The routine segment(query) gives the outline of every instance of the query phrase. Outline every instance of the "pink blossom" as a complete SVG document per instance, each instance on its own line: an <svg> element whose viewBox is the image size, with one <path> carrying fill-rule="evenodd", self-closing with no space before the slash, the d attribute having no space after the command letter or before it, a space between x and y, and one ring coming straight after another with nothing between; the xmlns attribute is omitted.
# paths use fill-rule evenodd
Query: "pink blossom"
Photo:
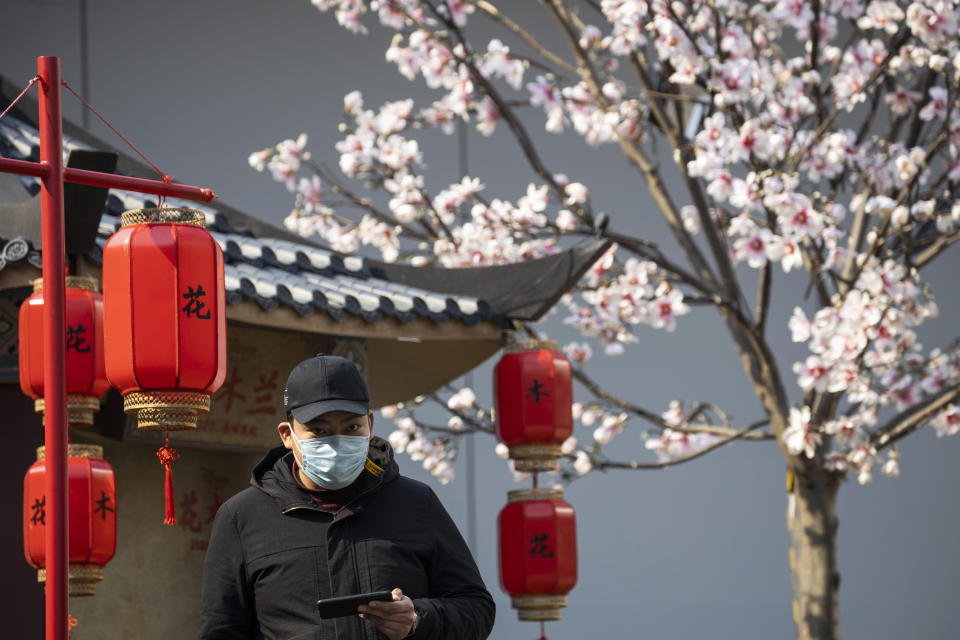
<svg viewBox="0 0 960 640"><path fill-rule="evenodd" d="M741 261L746 260L749 266L753 268L762 268L767 262L767 257L768 245L772 239L772 235L769 229L762 227L754 226L751 233L737 240L734 244L734 253L737 260Z"/></svg>
<svg viewBox="0 0 960 640"><path fill-rule="evenodd" d="M920 111L918 115L921 120L945 119L947 115L947 92L944 87L934 86L929 89L929 101Z"/></svg>
<svg viewBox="0 0 960 640"><path fill-rule="evenodd" d="M558 229L563 232L569 232L576 229L578 223L578 219L571 211L564 209L559 211L555 223Z"/></svg>
<svg viewBox="0 0 960 640"><path fill-rule="evenodd" d="M566 345L563 350L569 359L578 363L584 363L592 357L592 350L588 343L581 343L573 342Z"/></svg>
<svg viewBox="0 0 960 640"><path fill-rule="evenodd" d="M912 107L920 99L921 94L899 87L896 91L888 93L884 96L884 101L887 103L891 113L895 116L903 116L907 115Z"/></svg>
<svg viewBox="0 0 960 640"><path fill-rule="evenodd" d="M472 3L465 0L445 0L446 6L449 12L451 18L458 27L464 27L467 23L467 16L473 13L475 9Z"/></svg>
<svg viewBox="0 0 960 640"><path fill-rule="evenodd" d="M810 421L810 407L804 406L799 409L795 407L791 408L789 418L789 425L783 434L783 440L789 452L794 455L802 454L812 459L816 451L816 447L820 445L822 439L819 433L814 432L811 428Z"/></svg>
<svg viewBox="0 0 960 640"><path fill-rule="evenodd" d="M884 475L891 477L900 476L899 454L896 450L892 450L889 454L887 459L882 466L881 471Z"/></svg>
<svg viewBox="0 0 960 640"><path fill-rule="evenodd" d="M395 404L391 405L387 405L381 408L380 412L383 417L391 421L396 415L401 405Z"/></svg>
<svg viewBox="0 0 960 640"><path fill-rule="evenodd" d="M443 486L453 481L455 477L455 473L453 465L448 461L444 460L439 462L432 468L431 472Z"/></svg>
<svg viewBox="0 0 960 640"><path fill-rule="evenodd" d="M473 391L469 387L464 387L449 398L447 402L447 407L453 411L461 411L473 407L476 401L476 397Z"/></svg>
<svg viewBox="0 0 960 640"><path fill-rule="evenodd" d="M411 439L410 435L407 431L399 430L395 430L388 436L388 440L393 448L398 453L403 453Z"/></svg>
<svg viewBox="0 0 960 640"><path fill-rule="evenodd" d="M826 390L830 371L829 367L825 366L821 358L811 354L804 363L794 363L793 370L798 376L798 384L805 392L814 389L821 392Z"/></svg>
<svg viewBox="0 0 960 640"><path fill-rule="evenodd" d="M581 450L576 452L573 467L575 471L578 475L582 476L590 472L593 467L592 461L589 455L585 451Z"/></svg>
<svg viewBox="0 0 960 640"><path fill-rule="evenodd" d="M951 403L948 407L936 415L929 423L934 429L938 437L949 436L960 432L960 408Z"/></svg>
<svg viewBox="0 0 960 640"><path fill-rule="evenodd" d="M486 96L476 104L477 129L483 136L490 136L494 132L496 125L500 118L500 112L493 100L488 97L490 96Z"/></svg>
<svg viewBox="0 0 960 640"><path fill-rule="evenodd" d="M795 307L788 323L788 326L791 332L791 338L793 342L805 342L810 338L811 332L811 326L809 321L803 311L800 307Z"/></svg>
<svg viewBox="0 0 960 640"><path fill-rule="evenodd" d="M674 400L670 402L668 410L662 413L661 416L666 424L670 427L679 427L687 420L681 402Z"/></svg>
<svg viewBox="0 0 960 640"><path fill-rule="evenodd" d="M658 288L655 299L651 303L652 327L657 328L662 328L670 332L674 331L676 327L676 316L687 314L690 309L683 301L683 293L678 289L669 287L665 282Z"/></svg>

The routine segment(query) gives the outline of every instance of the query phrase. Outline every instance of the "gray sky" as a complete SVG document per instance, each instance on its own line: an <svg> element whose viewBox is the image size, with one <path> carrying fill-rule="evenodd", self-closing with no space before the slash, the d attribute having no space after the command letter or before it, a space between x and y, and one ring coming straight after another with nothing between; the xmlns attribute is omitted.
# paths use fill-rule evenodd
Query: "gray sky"
<svg viewBox="0 0 960 640"><path fill-rule="evenodd" d="M361 88L369 105L409 95L423 105L424 89L402 78L382 58L389 37L375 28L367 38L352 36L304 0L165 0L89 0L89 101L156 164L182 182L212 188L228 203L278 225L293 203L282 186L248 168L247 154L306 130L314 156L333 166L343 94ZM785 638L792 634L785 512L785 471L782 456L774 443L731 445L693 463L659 472L593 474L573 484L565 495L577 513L580 577L561 622L546 625L550 640L578 639L597 633L652 638ZM872 486L843 485L838 502L841 632L848 638L954 638L959 625L960 555L956 551L959 478L953 469L960 450L958 438L939 440L926 429L902 443L901 478L876 477ZM659 413L674 398L711 401L723 407L741 426L762 416L720 322L712 311L697 311L681 319L676 334L645 330L639 343L615 362L600 356L593 374L623 397ZM537 135L552 170L566 173L590 186L595 208L611 215L615 228L638 233L672 246L640 180L613 147L589 149L578 138ZM61 56L64 76L78 91L81 85L78 0L3 0L0 74L23 86L35 74L37 55ZM493 639L539 637L538 625L518 622L497 579L496 516L514 485L502 460L493 456L493 438L477 440L477 560L499 608ZM469 171L488 185L487 196L517 199L531 179L512 139L502 128L491 138L469 136ZM957 251L928 273L942 313L920 337L926 347L947 343L957 334L958 304L953 285L960 262ZM803 289L780 281L769 326L793 401L801 397L788 368L803 352L789 343L785 320ZM456 139L429 132L422 140L433 191L456 179ZM442 488L402 455L401 470L431 483L467 535L465 468L458 462L458 481ZM534 1L516 1L520 21L552 43L557 38ZM626 458L652 458L642 449L641 424L634 421L614 443ZM479 401L490 404L491 364L474 372ZM64 93L65 115L79 123L81 111L72 96ZM111 133L96 122L91 130L109 141ZM543 125L531 118L531 129L539 133ZM575 435L589 443L588 430Z"/></svg>

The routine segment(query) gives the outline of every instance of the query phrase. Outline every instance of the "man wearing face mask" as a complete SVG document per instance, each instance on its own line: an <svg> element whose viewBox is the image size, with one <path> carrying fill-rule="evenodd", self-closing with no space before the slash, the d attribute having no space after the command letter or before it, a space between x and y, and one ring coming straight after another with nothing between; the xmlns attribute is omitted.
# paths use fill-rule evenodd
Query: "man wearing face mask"
<svg viewBox="0 0 960 640"><path fill-rule="evenodd" d="M430 487L399 475L390 444L372 434L373 420L366 384L356 367L343 357L320 355L301 362L288 377L284 397L287 420L277 425L282 445L272 449L254 469L249 487L223 504L216 515L203 570L200 640L255 639L284 640L369 639L466 640L487 638L494 621L494 603L457 528ZM358 616L320 619L316 605L318 599L391 589L393 602L372 602L360 607Z"/></svg>

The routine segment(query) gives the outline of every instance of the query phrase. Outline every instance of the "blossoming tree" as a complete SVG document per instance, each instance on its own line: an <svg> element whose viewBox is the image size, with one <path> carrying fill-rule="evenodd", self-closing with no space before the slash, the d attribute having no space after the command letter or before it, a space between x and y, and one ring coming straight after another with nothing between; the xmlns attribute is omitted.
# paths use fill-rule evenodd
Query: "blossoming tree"
<svg viewBox="0 0 960 640"><path fill-rule="evenodd" d="M341 175L310 159L304 135L250 155L250 165L287 184L297 203L286 224L306 236L318 235L337 251L378 250L384 260L458 267L497 264L548 255L588 236L603 236L615 243L564 302L584 341L564 347L590 400L574 405L575 418L593 431L593 443L566 442L561 471L567 481L599 469L661 467L688 461L736 439L776 439L790 473L789 521L798 638L832 638L838 636L835 499L840 481L849 474L866 484L877 467L890 476L898 473L897 441L927 425L943 436L960 431L960 351L955 343L924 350L915 331L938 311L922 272L960 237L960 106L960 14L957 1L768 0L752 3L738 1L540 0L544 13L565 38L567 49L553 51L486 0L311 0L352 32L363 34L374 20L397 32L385 56L406 77L437 91L432 105L400 100L369 109L358 91L344 97L344 136L337 146ZM611 357L626 353L642 325L673 332L695 305L711 305L718 310L766 416L754 424L731 424L722 407L684 397L657 411L640 407L606 390L586 372L593 343ZM580 136L587 145L617 145L643 182L677 242L677 255L618 228L617 218L593 211L588 186L554 171L534 143L520 111L542 111L547 132ZM457 126L473 126L483 136L505 127L535 181L517 201L486 196L479 177L464 176L456 185L428 185L415 130L433 126L451 134ZM470 388L383 409L398 427L389 440L442 479L451 480L459 436L470 431L492 431L491 412L480 408ZM775 278L803 278L814 300L788 320L792 340L808 345L809 355L786 371L769 343L767 323ZM657 435L646 442L659 459L646 463L616 461L603 449L632 418L648 423ZM446 425L430 425L418 411L427 400L439 401L451 415ZM483 19L503 35L487 41L471 39L471 22ZM674 162L661 165L655 153L666 146ZM669 191L667 171L684 189Z"/></svg>

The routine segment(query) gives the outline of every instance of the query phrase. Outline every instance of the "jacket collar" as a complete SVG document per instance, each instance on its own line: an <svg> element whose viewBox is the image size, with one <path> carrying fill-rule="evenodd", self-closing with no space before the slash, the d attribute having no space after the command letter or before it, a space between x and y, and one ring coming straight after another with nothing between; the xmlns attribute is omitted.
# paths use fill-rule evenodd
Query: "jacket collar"
<svg viewBox="0 0 960 640"><path fill-rule="evenodd" d="M318 507L306 492L299 487L292 474L293 452L280 445L269 450L262 460L254 467L251 478L251 484L270 496L284 513L296 509L303 508L320 511ZM368 452L368 462L363 473L367 483L355 499L339 512L336 519L340 519L360 510L362 500L399 475L399 470L393 454L393 449L387 441L377 436L372 436Z"/></svg>

